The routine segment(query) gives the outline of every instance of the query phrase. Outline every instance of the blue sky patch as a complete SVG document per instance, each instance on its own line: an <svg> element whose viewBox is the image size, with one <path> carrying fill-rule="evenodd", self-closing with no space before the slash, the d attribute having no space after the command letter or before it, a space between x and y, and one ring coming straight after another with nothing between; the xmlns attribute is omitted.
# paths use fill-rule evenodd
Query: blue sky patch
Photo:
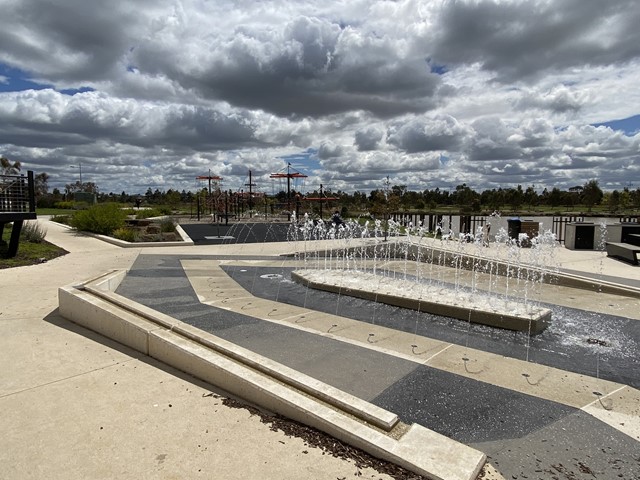
<svg viewBox="0 0 640 480"><path fill-rule="evenodd" d="M43 84L35 82L31 80L28 73L20 69L14 68L0 62L0 76L3 80L0 80L0 92L12 92L28 90L39 90L51 88L55 88L50 84ZM73 95L90 91L94 91L93 87L84 87L65 89L59 90L59 92L65 95Z"/></svg>
<svg viewBox="0 0 640 480"><path fill-rule="evenodd" d="M296 170L304 174L311 175L313 170L321 169L320 163L317 156L318 149L310 148L302 152L279 157L285 162L291 163L292 169ZM286 167L286 165L282 168Z"/></svg>
<svg viewBox="0 0 640 480"><path fill-rule="evenodd" d="M433 62L429 57L426 61L430 69L430 72L439 75L443 75L448 72L446 65Z"/></svg>
<svg viewBox="0 0 640 480"><path fill-rule="evenodd" d="M95 91L96 90L90 87L79 87L81 88L63 89L59 92L65 95L69 95L72 96L79 93L83 93Z"/></svg>
<svg viewBox="0 0 640 480"><path fill-rule="evenodd" d="M48 88L51 88L51 85L41 84L31 81L28 74L22 70L10 67L0 62L0 77L3 77L0 83L0 92L8 92L28 90L32 89L37 90Z"/></svg>
<svg viewBox="0 0 640 480"><path fill-rule="evenodd" d="M633 136L639 132L640 132L640 115L635 115L630 117L623 119L600 123L594 124L592 125L597 126L605 126L610 128L614 130L621 130L628 136Z"/></svg>

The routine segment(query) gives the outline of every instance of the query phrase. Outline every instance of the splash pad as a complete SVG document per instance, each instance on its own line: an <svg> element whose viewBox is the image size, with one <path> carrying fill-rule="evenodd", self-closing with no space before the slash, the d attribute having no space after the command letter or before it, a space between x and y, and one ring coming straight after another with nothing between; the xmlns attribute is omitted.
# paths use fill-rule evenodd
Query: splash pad
<svg viewBox="0 0 640 480"><path fill-rule="evenodd" d="M424 244L425 239L433 240L435 235L421 227L405 226L392 222L383 233L381 221L370 223L349 222L339 225L319 225L305 217L301 225L295 226L291 237L307 241L325 239L342 240L342 247L301 253L306 267L292 272L291 279L309 288L457 319L463 321L536 334L547 328L551 321L551 310L530 299L537 285L545 281L548 260L555 243L552 234L531 239L527 266L522 261L520 242L511 242L505 231L498 233L493 248L505 250L495 260L481 257L487 241L478 235L460 235L452 241L450 233L438 232L439 243L446 242L448 249L439 250L432 244ZM471 280L466 287L461 280L464 272ZM449 270L448 279L444 278L443 270Z"/></svg>
<svg viewBox="0 0 640 480"><path fill-rule="evenodd" d="M449 289L419 284L415 282L364 272L348 272L340 270L321 271L317 270L298 270L291 273L293 280L312 288L400 307L486 325L512 330L539 333L547 327L551 320L551 310L522 302L511 301L503 302L481 297L470 292L454 292Z"/></svg>

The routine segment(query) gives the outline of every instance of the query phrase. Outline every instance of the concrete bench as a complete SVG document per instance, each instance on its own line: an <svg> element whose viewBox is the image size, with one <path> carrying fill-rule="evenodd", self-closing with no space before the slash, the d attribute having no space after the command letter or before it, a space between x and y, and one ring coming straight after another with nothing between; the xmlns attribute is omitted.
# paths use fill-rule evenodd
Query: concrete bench
<svg viewBox="0 0 640 480"><path fill-rule="evenodd" d="M618 258L629 262L635 265L639 264L638 258L640 253L640 246L633 245L628 243L624 243L606 242L606 248L608 256Z"/></svg>

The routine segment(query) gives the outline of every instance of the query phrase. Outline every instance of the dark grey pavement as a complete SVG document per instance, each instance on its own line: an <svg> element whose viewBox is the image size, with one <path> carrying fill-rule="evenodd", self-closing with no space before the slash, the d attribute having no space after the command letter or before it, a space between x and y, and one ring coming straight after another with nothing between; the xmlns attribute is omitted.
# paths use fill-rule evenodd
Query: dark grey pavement
<svg viewBox="0 0 640 480"><path fill-rule="evenodd" d="M291 224L287 223L231 223L227 225L223 223L180 223L183 229L194 242L197 245L211 245L245 243L280 242L287 242L290 235Z"/></svg>
<svg viewBox="0 0 640 480"><path fill-rule="evenodd" d="M414 422L485 451L506 478L577 479L587 478L640 479L640 455L637 441L577 409L411 362L398 357L285 326L200 304L180 264L181 259L213 257L140 255L119 288L118 293L310 375L396 413L406 422ZM448 319L426 316L407 321L402 310L321 292L310 293L287 279L289 269L229 268L226 272L255 295L312 308L398 329L410 327L416 334L469 345L473 348L523 358L527 347L530 359L567 370L607 376L616 381L637 386L640 373L637 356L640 337L637 323L615 317L604 319L600 316L584 323L595 331L580 334L598 334L598 326L604 321L622 347L609 352L594 344L563 344L561 332L547 332L528 343L525 335L472 326ZM283 278L261 279L263 273L279 273ZM567 314L586 318L591 312L572 311Z"/></svg>

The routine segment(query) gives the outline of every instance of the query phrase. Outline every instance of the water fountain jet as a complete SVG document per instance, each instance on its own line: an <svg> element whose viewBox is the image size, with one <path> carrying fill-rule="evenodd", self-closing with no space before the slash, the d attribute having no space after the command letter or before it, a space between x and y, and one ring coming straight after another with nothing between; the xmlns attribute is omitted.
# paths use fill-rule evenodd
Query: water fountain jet
<svg viewBox="0 0 640 480"><path fill-rule="evenodd" d="M423 278L418 266L414 278L407 271L410 259L418 264L435 258L437 249L424 243L427 234L422 227L406 228L391 223L389 231L394 233L383 242L376 235L377 229L373 229L373 237L367 236L367 230L353 221L343 226L330 225L331 237L342 243L340 247L313 253L329 255L329 260L324 269L312 268L308 265L291 273L291 279L307 287L354 297L485 325L536 334L542 332L551 322L551 310L530 302L530 291L544 275L539 267L535 272L521 264L519 246L517 252L512 244L504 242L508 249L507 261L498 262L467 253L465 245L474 241L474 236L461 237L452 250L441 250L438 256L441 271L446 267L454 270L453 283L445 281L447 273L441 273L436 283L433 278ZM489 273L488 290L494 295L479 291L479 272ZM316 226L306 218L297 228L301 229L305 238L310 238L309 232L317 230ZM505 277L506 289L498 294L494 284L496 274ZM470 289L461 285L461 275L467 271L471 272L472 278ZM510 282L524 287L524 299L516 299L513 295L514 286ZM392 267L398 262L398 272ZM354 240L361 240L360 244L354 244ZM361 258L355 262L356 255Z"/></svg>

